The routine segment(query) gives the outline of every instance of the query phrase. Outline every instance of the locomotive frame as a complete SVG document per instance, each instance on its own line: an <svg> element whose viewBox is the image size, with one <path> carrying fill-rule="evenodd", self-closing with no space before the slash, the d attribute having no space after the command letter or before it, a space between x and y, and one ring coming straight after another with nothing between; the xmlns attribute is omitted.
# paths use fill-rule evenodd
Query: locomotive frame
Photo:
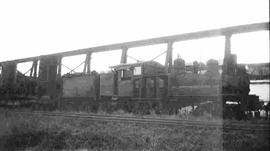
<svg viewBox="0 0 270 151"><path fill-rule="evenodd" d="M121 107L125 106L130 111L139 111L143 108L153 108L160 112L162 108L169 113L175 113L177 109L185 106L198 104L210 101L215 102L211 110L220 110L220 106L225 111L226 101L238 102L239 107L238 111L257 111L260 107L258 96L248 94L248 92L235 92L239 90L233 88L225 89L221 83L218 87L217 92L210 95L173 95L173 84L172 77L174 72L173 67L172 55L174 42L218 36L225 36L225 53L223 65L220 69L224 70L220 81L224 80L224 76L237 77L236 72L239 68L234 60L235 55L231 54L231 35L264 30L269 30L269 23L258 23L211 30L183 34L142 40L96 47L77 50L47 55L1 62L0 87L1 92L0 97L1 104L10 104L10 102L27 102L35 100L39 104L49 104L54 107L61 108L68 102L79 104L84 107L92 108L101 103L106 106L111 105L109 108L113 108L112 104L116 104ZM154 62L144 62L132 64L127 64L127 52L129 48L153 45L157 44L167 44L166 58L165 65L160 65ZM92 53L115 50L122 49L121 64L117 66L112 66L113 72L108 74L99 74L95 72L91 72L91 57ZM69 75L61 76L62 61L63 57L78 55L85 54L84 68L82 75ZM17 72L16 65L25 62L32 62L32 66L30 70L30 76L26 77L21 73ZM73 83L81 83L76 93L72 94L68 92L68 88L72 87ZM92 83L85 86L84 81ZM128 73L127 69L132 69L131 73ZM154 70L147 73L143 73L148 70ZM230 76L232 70L236 73ZM140 67L140 74L134 72L139 72ZM148 88L147 84L151 85Z"/></svg>

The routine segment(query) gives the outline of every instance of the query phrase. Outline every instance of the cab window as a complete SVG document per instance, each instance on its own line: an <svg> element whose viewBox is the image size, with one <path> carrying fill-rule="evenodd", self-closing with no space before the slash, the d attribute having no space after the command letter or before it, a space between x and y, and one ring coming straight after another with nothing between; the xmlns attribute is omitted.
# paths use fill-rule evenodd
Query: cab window
<svg viewBox="0 0 270 151"><path fill-rule="evenodd" d="M131 71L129 70L124 69L120 71L120 76L121 80L130 80L131 78Z"/></svg>
<svg viewBox="0 0 270 151"><path fill-rule="evenodd" d="M159 79L159 88L164 88L165 84L163 79Z"/></svg>
<svg viewBox="0 0 270 151"><path fill-rule="evenodd" d="M136 75L141 75L142 73L141 69L142 71L142 68L140 67L134 67L133 74Z"/></svg>

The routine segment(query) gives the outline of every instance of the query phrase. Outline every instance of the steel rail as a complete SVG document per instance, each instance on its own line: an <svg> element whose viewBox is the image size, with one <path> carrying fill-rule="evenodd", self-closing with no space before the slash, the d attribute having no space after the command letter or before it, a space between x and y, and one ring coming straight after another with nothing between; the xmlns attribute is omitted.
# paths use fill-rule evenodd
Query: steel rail
<svg viewBox="0 0 270 151"><path fill-rule="evenodd" d="M61 117L73 119L80 119L94 121L116 122L134 123L143 124L167 125L172 126L196 127L205 128L221 128L224 130L233 130L248 131L252 131L269 132L269 124L257 124L237 123L215 122L202 121L180 120L171 119L157 118L146 118L128 117L124 116L106 115L91 114L81 113L76 113L46 112L40 112L34 111L36 112L15 111L16 113L32 115L38 115L52 117Z"/></svg>
<svg viewBox="0 0 270 151"><path fill-rule="evenodd" d="M56 56L63 57L72 56L96 52L102 52L116 50L126 48L130 48L146 46L160 44L164 44L170 42L174 42L190 40L197 39L213 37L220 36L224 36L228 35L244 33L251 32L266 30L269 30L269 22L265 22L261 23L258 23L243 25L229 27L210 30L201 31L174 35L155 38L126 42L122 43L112 44L94 47L75 50L70 51L66 51L58 53L51 54L32 57L20 59L13 60L9 60L14 62L19 63L37 60L44 56L54 55ZM0 64L3 63L8 62L10 61L2 61L4 62L0 62Z"/></svg>
<svg viewBox="0 0 270 151"><path fill-rule="evenodd" d="M237 122L236 121L232 122L223 121L221 124L221 122L207 121L208 122L204 121L189 120L181 119L169 119L164 118L144 117L143 116L139 117L130 116L114 115L110 115L108 114L104 115L100 114L86 113L82 113L64 112L54 112L52 113L67 115L85 116L91 116L104 117L121 118L134 119L134 118L138 119L151 120L161 120L163 121L168 120L172 122L183 122L196 123L196 125L199 121L200 123L205 122L208 124L218 124L237 126L242 126L248 124L249 128L250 126L255 127L267 127L268 123L263 123L265 124L259 123L249 123ZM47 113L49 112L39 111L37 113ZM34 111L33 113L35 113Z"/></svg>

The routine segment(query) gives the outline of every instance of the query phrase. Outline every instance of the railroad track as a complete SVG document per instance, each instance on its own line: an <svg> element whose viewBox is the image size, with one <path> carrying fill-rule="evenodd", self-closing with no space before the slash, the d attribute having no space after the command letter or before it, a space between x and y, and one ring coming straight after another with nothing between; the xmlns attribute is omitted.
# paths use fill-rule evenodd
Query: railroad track
<svg viewBox="0 0 270 151"><path fill-rule="evenodd" d="M134 117L115 115L103 115L97 114L79 113L57 112L33 111L35 112L23 111L11 111L20 114L35 115L51 117L60 117L72 119L78 119L94 121L117 122L144 124L165 125L172 126L193 127L216 129L231 130L249 131L258 132L269 133L269 125L268 123L260 124L237 122L222 122L200 121L184 120L176 119L154 118Z"/></svg>

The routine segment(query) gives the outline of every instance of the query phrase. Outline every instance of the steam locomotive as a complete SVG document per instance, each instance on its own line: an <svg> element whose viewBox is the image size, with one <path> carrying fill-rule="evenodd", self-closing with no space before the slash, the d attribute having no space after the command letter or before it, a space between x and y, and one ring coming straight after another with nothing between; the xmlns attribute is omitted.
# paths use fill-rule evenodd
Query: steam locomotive
<svg viewBox="0 0 270 151"><path fill-rule="evenodd" d="M2 63L0 67L0 100L2 105L29 105L37 107L46 107L51 109L74 110L84 110L94 112L101 108L109 112L120 109L131 112L147 114L152 111L159 113L173 114L178 112L182 108L188 106L192 106L195 113L205 108L214 115L227 117L238 116L243 116L246 111L258 111L261 107L258 96L254 95L249 95L249 79L245 67L237 64L236 55L230 54L225 57L221 67L216 60L211 59L205 64L194 61L192 65L186 65L185 61L179 57L174 62L171 73L166 72L165 67L159 63L154 61L139 62L130 64L122 64L110 67L112 72L104 73L98 73L94 71L88 74L82 73L59 75L58 57L53 55L42 57L39 61L38 73L31 73L30 76L26 76L16 70L16 64L13 61Z"/></svg>

